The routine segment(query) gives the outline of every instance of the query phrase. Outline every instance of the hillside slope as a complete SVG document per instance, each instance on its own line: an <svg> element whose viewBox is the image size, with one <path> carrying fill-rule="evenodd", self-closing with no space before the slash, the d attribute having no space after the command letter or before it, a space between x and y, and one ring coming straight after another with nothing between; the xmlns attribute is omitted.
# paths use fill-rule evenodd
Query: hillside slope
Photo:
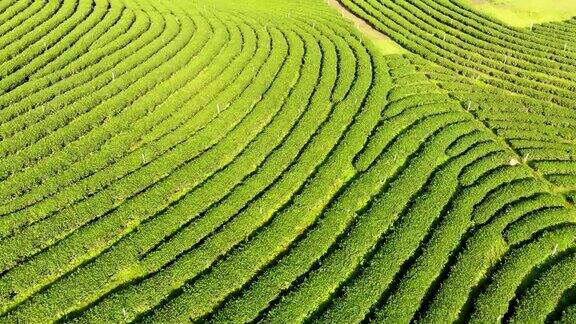
<svg viewBox="0 0 576 324"><path fill-rule="evenodd" d="M253 322L360 322L369 320L391 322L531 322L576 320L576 156L575 45L572 21L546 24L529 29L510 28L450 0L343 0L339 2L411 53L386 56L325 1L197 0L7 0L0 3L0 322Z"/></svg>

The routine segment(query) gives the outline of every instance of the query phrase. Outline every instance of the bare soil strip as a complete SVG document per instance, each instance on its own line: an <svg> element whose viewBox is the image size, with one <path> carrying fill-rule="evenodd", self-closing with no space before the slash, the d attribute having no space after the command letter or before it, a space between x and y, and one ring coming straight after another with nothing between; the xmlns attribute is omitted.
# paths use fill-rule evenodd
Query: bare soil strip
<svg viewBox="0 0 576 324"><path fill-rule="evenodd" d="M342 15L342 16L351 21L358 30L368 38L374 42L377 48L381 50L385 54L398 54L406 52L403 48L386 35L380 31L374 28L365 21L355 15L351 12L337 0L325 0L328 4L338 10Z"/></svg>

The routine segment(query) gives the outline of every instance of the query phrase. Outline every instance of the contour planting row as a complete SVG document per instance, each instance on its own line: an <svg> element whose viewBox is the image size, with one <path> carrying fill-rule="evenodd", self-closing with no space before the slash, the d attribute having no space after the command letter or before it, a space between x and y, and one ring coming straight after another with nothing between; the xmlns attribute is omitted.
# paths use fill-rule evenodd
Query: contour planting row
<svg viewBox="0 0 576 324"><path fill-rule="evenodd" d="M294 266L290 267L290 263L286 262L281 268L281 260L275 268L279 269L274 271L271 269L262 274L262 284L257 281L251 284L250 289L246 294L238 294L235 299L235 303L230 305L229 309L221 315L216 315L213 319L231 319L238 315L252 317L241 317L245 320L252 318L264 318L261 316L267 316L266 318L274 319L278 318L276 314L285 314L286 318L301 318L297 316L304 316L304 318L314 311L317 306L322 304L322 302L313 302L311 298L317 298L325 293L326 287L321 283L319 287L317 286L321 281L314 281L314 283L310 282L311 278L303 279L308 276L303 276L296 282L303 282L301 287L306 287L306 289L302 288L303 291L309 291L309 293L300 292L293 296L300 296L297 298L308 298L305 303L303 299L295 299L294 303L290 302L286 302L288 306L283 306L287 299L296 298L289 294L283 293L282 296L285 296L281 303L275 302L271 305L276 307L271 309L270 313L275 315L262 315L260 308L254 308L254 312L253 315L249 315L248 310L256 306L252 301L263 297L266 298L264 294L269 290L268 294L272 292L269 287L274 281L278 280L278 283L286 282L287 277L275 277L284 272L284 276L290 275L289 269L295 270ZM335 284L332 280L336 274L332 272L328 272L322 275L318 274L320 279L323 275L325 284ZM326 260L323 260L323 262L319 262L313 267L317 269L318 273L324 273L324 271L328 271ZM362 296L366 296L366 292L373 290L374 284L374 280L365 280L366 283L370 289L357 290L362 292ZM346 262L351 259L349 256L341 259L348 260L341 264L335 265L334 269L340 271L346 268ZM344 306L338 309L343 310L355 310L359 300L355 299L353 303L354 307L348 307ZM422 210L427 212L430 202L437 199L432 199L422 206ZM501 165L507 162L504 157L497 162ZM348 313L340 319L349 319L351 314ZM562 198L556 198L556 203L562 202ZM346 296L349 296L350 290L346 288ZM385 260L387 261L381 265L388 264L393 260ZM370 229L379 228L379 226L371 226ZM311 249L311 245L306 249L301 251L307 251ZM440 192L438 196L444 196L444 192ZM360 312L359 319L365 316ZM347 245L342 244L342 248L343 250ZM374 301L369 299L368 305ZM414 299L419 300L420 296L418 296ZM406 236L411 238L414 236L408 235ZM423 278L429 278L425 274ZM359 242L364 242L366 241L360 240ZM355 263L351 263L353 267ZM278 309L282 309L282 311L276 310ZM301 259L304 256L300 256ZM274 276L274 272L277 272ZM266 299L261 300L265 301Z"/></svg>
<svg viewBox="0 0 576 324"><path fill-rule="evenodd" d="M181 87L199 72L206 72L206 78L200 78L195 81L210 81L209 77L215 75L208 73L207 66L208 61L214 58L208 55L195 64L188 66L173 76L169 82L165 82L162 86L171 86L170 91L162 91L163 96L158 95L158 101L136 101L129 111L133 114L137 107L146 113L133 122L142 126L142 128L134 128L127 132L115 134L101 147L97 154L89 157L92 161L97 161L101 163L112 164L124 154L136 150L135 143L141 138L153 127L177 112L173 107L180 107L179 102L186 102L188 97L173 96L173 93ZM26 180L18 180L19 178L35 181L34 172L39 176L51 171L53 176L49 180L54 184L61 176L70 177L72 171L79 172L72 176L76 177L63 184L70 184L80 179L89 175L98 170L92 171L93 165L82 165L87 161L81 159L72 165L75 169L68 165L65 173L58 174L49 159L45 162L28 169L4 182L9 185L11 180L17 180L13 182L26 185ZM198 93L198 83L186 87L190 92L190 96ZM220 43L216 43L214 49L206 54L215 54ZM241 38L237 39L231 46L240 47ZM19 197L31 201L30 197L21 193ZM36 187L28 187L35 190L42 189L37 182ZM103 154L109 155L109 159L102 159ZM223 62L218 55L216 63ZM111 120L110 125L112 129L115 125ZM225 54L222 59L230 59ZM220 72L220 69L216 69L216 74ZM84 142L94 138L89 137ZM102 131L103 127L96 130ZM173 100L163 101L169 98ZM231 51L232 55L237 52ZM139 102L141 107L136 106ZM212 88L207 87L207 91ZM46 171L46 167L51 168ZM53 193L56 188L52 188ZM206 99L211 98L207 95ZM171 107L167 105L176 105Z"/></svg>
<svg viewBox="0 0 576 324"><path fill-rule="evenodd" d="M21 168L37 161L44 156L53 154L57 147L62 148L75 140L82 134L101 125L105 119L110 119L138 99L143 100L145 94L152 90L156 84L171 76L171 72L174 67L165 60L179 52L192 36L193 28L180 29L180 24L175 16L167 21L172 23L172 28L168 25L167 31L180 36L178 46L164 47L161 40L157 38L147 46L146 50L139 58L146 58L148 54L151 58L141 63L137 56L125 62L129 69L127 73L118 78L111 78L107 75L102 75L96 78L105 78L111 81L102 88L94 87L89 83L85 85L92 92L72 104L66 102L61 103L64 107L48 117L8 139L2 141L2 153L12 155L2 160L3 163L12 166L5 169L4 174L14 173L16 167ZM181 64L186 62L186 57L181 57ZM55 100L66 100L66 96L62 96ZM175 55L174 60L179 57Z"/></svg>
<svg viewBox="0 0 576 324"><path fill-rule="evenodd" d="M33 73L60 55L75 42L78 37L92 28L102 17L108 10L109 2L92 3L88 2L83 2L78 4L73 15L54 28L46 35L38 39L31 39L23 51L20 52L18 56L6 63L12 67L10 74L10 78L4 78L2 87L5 93L20 84ZM31 37L33 33L28 33L25 37ZM18 67L15 71L13 67Z"/></svg>
<svg viewBox="0 0 576 324"><path fill-rule="evenodd" d="M573 51L576 44L574 38L572 37L573 33L576 29L573 23L573 19L567 21L561 22L556 22L546 23L538 25L533 26L533 32L543 37L547 37L548 38L553 37L556 41L556 43L562 45L564 50L568 50Z"/></svg>
<svg viewBox="0 0 576 324"><path fill-rule="evenodd" d="M3 78L17 71L21 66L29 61L33 57L37 57L60 38L58 27L62 26L67 27L69 18L71 27L76 23L78 18L83 19L92 11L92 0L81 2L73 0L63 0L61 1L48 1L46 8L50 10L41 11L46 15L39 14L35 14L33 19L28 19L22 24L13 30L10 35L5 35L8 41L8 45L0 50L0 65ZM14 37L12 40L10 36Z"/></svg>
<svg viewBox="0 0 576 324"><path fill-rule="evenodd" d="M522 205L525 196L531 201L534 194L541 194L542 191L538 191L538 184L535 187L534 180L529 180L531 172L526 170L518 169L519 172L511 172L509 167L503 168L501 172L491 175L492 171L490 170L499 170L492 167L488 168L482 166L476 173L480 172L478 176L472 177L476 181L482 180L481 185L473 182L468 185L475 189L470 189L470 195L464 194L462 198L455 200L457 201L461 200L462 207L467 206L474 206L474 209L479 211L479 215L488 214L484 217L478 216L486 220L490 218L489 213L498 214L502 207L500 206L506 206L516 200ZM262 313L262 309L256 308L254 314L244 319L257 318L263 319L267 318L272 320L277 319L281 320L289 318L291 319L304 317L305 318L319 306L323 303L319 301L314 302L312 298L316 299L326 294L327 287L320 284L323 281L315 281L311 282L312 279L308 279L300 283L308 275L301 274L299 279L296 279L297 287L302 288L296 293L290 294L286 292L281 293L280 296L285 296L282 300L282 302L276 302L272 301L272 306L275 306L268 312ZM286 272L293 267L285 268L284 264L288 265L292 264L289 262L283 263L282 261L278 261L278 263L261 274L264 280L261 285L258 280L252 282L250 287L268 287L264 291L256 290L254 291L261 291L256 295L250 291L250 298L241 300L247 301L260 300L260 298L264 297L263 302L264 301L271 297L265 297L270 288L270 280L278 281L278 283L285 283L287 278L282 276L278 277L277 276L283 273L292 276L294 275ZM165 318L171 318L172 309L196 309L194 305L198 299L191 297L196 295L194 294L201 294L206 289L212 290L209 285L213 282L213 284L217 284L218 281L213 281L208 279L213 274L210 272L207 279L202 279L196 283L196 281L193 287L197 286L203 288L193 289L194 293L186 298L180 297L173 302L167 303L159 316L167 316L165 317L153 317L154 319ZM314 267L323 275L318 275L318 278L325 278L324 281L328 284L334 285L336 283L333 279L335 278L335 273L330 272L327 261L325 262L318 262ZM553 199L543 205L546 208L554 207L555 208L563 208L563 199L560 197L552 197ZM410 295L404 297L401 293L397 299L395 294L389 300L399 301L411 295L414 301L421 300L422 295L414 294L414 290L406 288L406 291L410 292ZM412 287L427 287L427 285L423 285L422 282L417 283L417 282L412 283L415 277L411 275L406 275L412 280L400 280L401 286L412 285ZM535 208L532 204L527 207L523 207L516 213L510 213L509 217L519 217L525 213L529 212ZM342 264L334 265L334 269L340 271L344 271L346 264L355 264L354 262L350 263L350 257L341 258L346 261ZM248 316L244 312L248 309L252 309L253 305L251 301L250 303L234 307L233 309L243 309L242 316ZM423 262L424 262L420 269L426 269L426 271L434 271L431 265L434 264L438 264L437 261ZM463 218L467 215L472 214L472 210L468 209L471 207L466 207L459 213ZM500 166L508 164L506 158L491 160L496 162L496 166L500 165ZM424 280L430 280L431 277L428 272L422 272L418 277ZM301 243L302 251L309 251L312 244L308 245ZM215 269L214 278L222 278L223 273ZM446 254L441 254L431 253L429 257L433 256L436 258ZM472 199L470 198L474 196L475 191L479 198L484 196L487 198L479 199L478 198ZM398 303L404 306L409 305L417 305L417 301L416 303ZM428 211L429 203L422 205L424 210ZM377 268L380 268L385 264L390 264L391 260L387 260ZM507 193L510 192L509 198L505 195L501 197L500 193ZM466 168L469 169L468 174L473 174L474 168ZM291 253L289 251L285 259L290 260ZM390 253L383 253L382 255L387 256L393 253L391 251L387 251ZM444 238L447 233L443 234L439 234L438 237ZM487 241L482 241L483 236L476 240L480 242L485 242ZM398 310L396 303L391 309ZM453 302L451 308L458 304L458 302ZM519 187L511 192L510 190L515 186ZM378 226L371 226L368 228L381 228ZM313 238L312 234L317 232L311 232L311 234L306 234ZM488 174L484 176L481 176L483 171ZM484 249L479 251L478 253L485 253ZM486 230L482 232L490 233L491 230ZM444 240L444 244L449 243L449 240ZM402 313L395 313L394 318ZM235 270L236 268L231 265L227 265ZM524 176L529 178L526 180L522 180ZM403 204L399 203L393 206L400 206ZM487 242L495 242L492 238ZM485 246L479 245L479 248L486 248ZM446 224L448 232L451 229ZM412 316L408 312L407 315L401 315L404 316ZM411 313L414 312L418 309L412 309ZM404 183L413 183L413 181L408 181ZM492 228L497 228L497 226L493 224ZM370 280L369 282L373 285L374 281ZM465 205L464 202L472 200ZM408 235L400 237L413 237ZM366 243L365 239L359 241ZM442 210L441 205L440 205L438 210ZM242 263L242 258L237 261ZM539 187L545 189L545 185ZM378 316L382 316L378 310ZM233 315L227 318L235 318ZM223 263L222 268L226 269ZM279 273L274 269L278 268ZM442 192L439 196L444 196ZM394 197L397 195L392 195L389 197ZM343 309L351 309L349 308L343 307ZM463 198L469 196L471 197L464 199ZM463 225L467 223L462 221ZM501 223L506 224L503 220ZM423 294L424 290L419 293ZM347 245L343 245L344 247L348 247ZM260 255L264 251L260 251ZM230 275L234 275L233 271ZM293 298L295 302L291 302ZM307 247L306 250L302 247ZM465 300L463 298L462 304ZM435 200L434 198L429 201ZM475 201L477 203L471 203ZM299 247L301 245L295 245ZM311 260L315 260L313 257ZM193 317L198 315L192 315Z"/></svg>
<svg viewBox="0 0 576 324"><path fill-rule="evenodd" d="M270 233L269 232L268 229L266 232ZM330 135L328 134L330 133L326 134L324 135ZM265 246L262 246L263 249ZM242 259L238 259L239 261ZM238 257L233 258L235 259ZM311 155L310 157L312 157ZM277 224L276 226L278 226ZM268 235L270 235L269 233Z"/></svg>
<svg viewBox="0 0 576 324"><path fill-rule="evenodd" d="M62 1L56 1L49 3L46 1L40 1L32 3L25 1L18 1L22 6L15 6L11 9L15 9L12 13L13 16L6 17L7 21L3 26L2 35L6 40L14 41L26 34L26 28L33 29L53 17L63 3ZM4 53L5 52L5 48L12 43L6 41L1 47ZM37 20L26 20L34 15L40 19ZM7 55L4 56L4 60L12 58ZM2 15L10 14L10 10L8 10Z"/></svg>
<svg viewBox="0 0 576 324"><path fill-rule="evenodd" d="M1 21L0 26L1 35L5 35L9 31L15 26L17 26L23 19L18 19L15 17L25 9L27 5L30 6L31 4L30 2L22 0L9 0L7 1L3 1L1 9L0 14ZM38 6L36 10L42 7L43 3L39 1L39 2L34 4Z"/></svg>
<svg viewBox="0 0 576 324"><path fill-rule="evenodd" d="M449 1L434 1L425 3L434 8L436 12L455 19L459 22L473 27L464 29L469 33L492 42L493 41L507 48L509 46L519 52L532 55L537 59L546 59L560 63L568 63L573 61L576 55L573 51L569 51L560 43L555 40L548 37L542 37L532 32L533 28L530 30L514 28L510 27L466 6L463 2ZM441 19L436 13L434 16Z"/></svg>
<svg viewBox="0 0 576 324"><path fill-rule="evenodd" d="M520 67L535 71L534 69L539 67L539 71L545 72L549 75L554 75L569 80L573 80L573 76L569 73L574 71L570 64L574 62L571 60L556 58L556 60L564 61L564 65L559 62L552 62L548 59L541 58L543 49L535 50L525 48L526 45L531 45L529 41L524 40L518 45L507 37L502 39L483 32L484 27L478 24L475 26L471 20L458 15L448 18L452 11L438 5L433 1L425 2L416 0L402 6L403 9L411 10L413 15L420 20L427 23L427 29L434 29L436 33L447 33L446 37L447 41L451 41L460 46L461 50L475 50L478 54L491 55L491 57L500 58L500 55L493 55L496 53L509 56L510 64ZM454 41L450 36L455 37ZM443 40L446 36L442 35ZM475 27L471 29L471 25Z"/></svg>
<svg viewBox="0 0 576 324"><path fill-rule="evenodd" d="M131 10L123 9L121 18L117 20L110 30L110 33L106 33L101 37L110 36L113 40L108 41L106 45L82 55L75 51L67 51L58 58L65 57L64 61L55 60L59 65L50 69L51 64L44 66L46 73L41 70L32 75L28 76L28 82L21 84L9 93L0 96L3 107L10 103L12 108L6 108L2 110L2 120L6 122L53 98L50 94L51 90L44 90L57 83L63 94L67 91L66 83L75 86L90 80L83 78L83 70L94 64L105 65L107 60L111 61L108 66L113 67L121 58L113 54L121 48L133 42L151 26L149 15L137 15ZM73 75L79 79L80 83L72 83L67 79ZM90 32L102 33L106 27L94 28ZM128 46L131 50L136 51L139 47L132 47ZM107 70L94 70L102 73ZM156 16L151 12L152 17ZM64 69L65 65L69 68ZM42 110L46 109L45 105Z"/></svg>
<svg viewBox="0 0 576 324"><path fill-rule="evenodd" d="M413 54L383 57L322 1L197 1L87 0L32 3L18 0L0 4L0 35L16 44L0 47L11 66L0 82L0 177L0 318L5 321L147 322L194 321L344 322L374 320L397 322L421 321L570 320L574 280L555 285L574 267L574 131L576 116L571 107L575 55L539 34L504 27L451 1L423 2L343 1L366 16L375 27L391 27L391 36L439 66ZM14 19L33 31L17 40L23 29L8 30ZM527 96L512 95L504 89L517 90Z"/></svg>
<svg viewBox="0 0 576 324"><path fill-rule="evenodd" d="M328 133L324 136L329 137L329 134L331 133ZM310 156L313 156L311 153ZM279 83L281 83L280 81ZM344 112L343 110L342 112ZM247 125L246 127L248 127ZM331 135L330 137L332 137ZM356 100L357 102L357 99Z"/></svg>
<svg viewBox="0 0 576 324"><path fill-rule="evenodd" d="M78 179L85 179L95 171L86 172L86 167L100 165L96 171L124 158L120 153L124 152L135 157L132 161L133 166L128 168L125 163L123 170L127 173L143 166L143 162L150 163L168 149L181 142L187 137L191 136L217 115L218 102L226 102L245 89L248 83L254 76L255 68L261 66L261 62L267 54L265 48L270 40L265 37L260 37L260 46L254 61L245 67L243 63L252 56L256 45L253 33L247 33L246 40L252 43L235 61L238 65L230 65L224 73L218 75L212 86L210 78L214 77L214 73L220 73L225 64L212 65L204 70L206 72L202 78L197 78L182 89L188 96L173 96L167 101L161 104L158 113L152 114L137 122L133 132L116 137L106 145L106 150L102 150L90 158L91 162L88 166L84 165L88 160L69 169L60 176L52 180L63 179L71 184ZM182 103L207 107L201 111L193 113L185 109L174 110L164 107L181 107ZM145 148L155 144L157 149L151 153L146 151L146 161L142 161L142 154ZM229 88L227 92L220 92L228 80L234 80L235 86ZM231 59L229 54L217 56L216 64ZM160 140L167 136L172 138L172 141ZM53 193L58 187L48 187ZM43 192L42 188L37 188L36 193ZM100 185L105 185L101 181L97 181ZM110 157L102 159L102 155ZM126 139L133 139L126 143ZM229 53L236 54L235 50ZM195 114L196 118L192 118Z"/></svg>
<svg viewBox="0 0 576 324"><path fill-rule="evenodd" d="M178 167L179 165L174 158L180 156L178 159L185 163L190 160L196 155L183 154L182 150L194 148L193 144L197 146L201 143L206 144L206 142L202 142L203 138L199 138L193 141L188 140L183 147L178 150L173 150L171 154L165 156L162 160L156 161L152 161L143 172L133 174L124 181L114 182L115 189L106 191L89 197L89 199L80 203L88 208L90 202L100 201L102 203L109 201L113 204L109 206L109 203L103 204L101 208L113 208L123 201L117 201L118 193L122 198L122 192L130 193L132 190L136 190L126 198L128 198L132 195L140 192L150 185L147 181L157 181L167 176L162 176L162 173L168 171L166 175L170 174L170 170L174 171L174 167ZM85 214L86 217L95 217L93 207L92 210L86 209ZM253 85L255 89L266 87L266 83L258 82ZM136 157L139 164L144 163L139 155ZM78 206L74 209L70 208L66 209L70 212L78 211ZM245 100L253 101L253 97L248 96ZM219 121L221 125L227 120L223 119ZM238 106L242 107L242 102L238 102ZM161 172L154 177L154 172ZM210 111L215 111L214 107L211 107ZM225 110L231 112L238 109ZM73 217L75 214L69 214L69 217ZM131 182L132 186L125 186ZM124 164L118 164L115 166L121 166ZM234 115L224 114L234 117ZM282 59L282 55L278 58ZM273 73L270 77L274 77ZM247 93L253 94L251 91ZM266 79L261 80L266 82ZM127 211L131 210L128 207ZM198 151L203 152L202 149ZM139 181L133 181L139 179ZM139 187L143 185L145 187ZM139 198L143 200L144 198Z"/></svg>
<svg viewBox="0 0 576 324"><path fill-rule="evenodd" d="M475 83L457 76L451 76L439 67L432 67L428 64L422 64L422 60L410 55L410 60L421 63L419 70L424 73L432 80L437 80L438 85L449 92L450 97L459 100L463 106L497 135L503 137L507 144L519 154L522 159L511 159L510 163L526 163L539 175L547 178L556 191L570 191L575 188L571 180L575 171L569 166L574 159L576 133L572 130L576 124L576 116L573 110L537 101L524 97L513 96L494 88ZM548 162L549 167L540 169L538 165L540 161L544 163Z"/></svg>
<svg viewBox="0 0 576 324"><path fill-rule="evenodd" d="M279 304L276 302L271 305L277 306L271 310L270 314L274 315L263 315L266 316L271 316L270 319L274 319L282 315L276 315L277 313L282 314L286 313L287 318L300 318L297 316L308 316L309 312L315 309L319 303L315 302L311 302L311 300L307 298L307 302L302 302L302 300L296 299L294 303L286 302L288 306L283 306L287 298L283 298L281 303ZM279 267L284 264L288 266L292 263L279 261L277 265L273 265L275 266L262 273L263 278L269 278L262 283L261 287L270 287L266 284L265 286L264 282L271 283L270 279L271 280L279 280L278 283L285 282L286 279L280 279L284 277L275 277L281 273L289 274L288 270L293 268L286 268L285 266ZM183 307L183 309L190 309L188 308L196 309L194 306L193 308L191 302L201 301L196 298L189 297L186 299L180 297L174 302L168 303L163 312L163 315L159 315L168 317L161 317L166 319L171 317L170 313L173 306L174 307ZM323 294L317 295L321 292L325 292L326 288L321 285L319 286L310 283L308 286L309 281L305 281L306 285L301 286L307 288L302 291L308 291L307 293L301 292L293 296L300 296L297 298L302 298L305 296L317 298ZM203 287L211 282L208 278L207 279L203 279L195 283L195 287L197 285ZM253 306L250 305L253 303L249 303L242 306L240 308L236 307L232 309L242 309L246 310L246 307L250 307L250 310ZM252 316L256 316L256 318L260 318L263 316L256 307L256 311ZM215 278L222 278L222 273L218 270L213 270L217 272L214 274ZM245 301L250 301L255 300L251 297L259 296L253 294L255 293L250 293L251 298L247 299L241 299ZM302 248L302 251L308 251L311 245L305 245L304 243L300 243L304 246L308 246L307 249ZM255 287L259 286L258 281L257 280L250 285ZM198 290L194 289L191 291L195 291L195 293L201 294L204 289ZM338 265L333 269L341 269L338 271L342 271L342 265ZM326 268L317 265L319 271ZM287 260L290 260L290 252L286 255ZM507 162L503 158L499 163L501 164ZM333 278L333 274L328 276L324 278ZM223 262L222 269L226 269L227 265L226 267ZM259 293L260 294L265 293L269 288ZM212 272L211 272L205 276L209 276L208 277L212 276ZM372 226L369 228L378 228L378 226ZM317 232L311 232L310 237L315 237L311 234ZM335 282L330 280L326 283L332 282L333 285ZM278 268L278 271L283 271L276 273L276 268ZM301 313L296 313L296 311L301 312L302 315L297 315ZM238 259L238 262L242 262L242 259ZM247 317L244 319L253 318L255 317ZM350 260L350 258L343 258L346 260ZM207 285L205 289L210 289ZM156 319L161 318L159 317L153 317ZM265 298L266 294L261 296ZM214 284L218 283L214 280ZM396 195L391 195L392 198ZM232 264L227 266L232 267ZM283 296L287 293L282 293ZM290 293L286 296L291 296ZM227 318L234 318L233 316ZM396 205L402 205L401 203ZM295 251L298 251L297 247ZM261 250L260 253L264 253ZM230 269L225 271L231 271ZM297 280L298 283L301 280ZM291 297L287 300L291 300ZM192 316L197 316L196 314ZM350 263L353 265L354 263ZM220 273L220 275L217 274ZM485 190L487 189L482 189ZM322 237L324 236L319 236ZM322 263L325 264L327 263ZM238 295L241 296L243 295ZM297 297L292 297L295 298ZM242 315L245 316L247 315Z"/></svg>
<svg viewBox="0 0 576 324"><path fill-rule="evenodd" d="M92 39L98 39L109 29L118 32L117 37L126 27L126 20L134 19L133 12L117 4L113 6L107 2L97 4L89 17L76 24L69 27L71 31L66 33L65 36L57 35L61 39L42 55L36 56L16 72L3 79L0 86L6 91L1 97L3 107L7 101L13 104L26 97L54 83L63 79L65 75L64 71L70 73L69 69L63 70L66 65L81 57L86 57ZM52 75L51 79L46 78L42 82L38 81L34 83L29 81L38 78L40 71ZM73 71L76 73L81 71Z"/></svg>
<svg viewBox="0 0 576 324"><path fill-rule="evenodd" d="M350 316L361 316L358 318L362 318L366 315L362 312L353 314L361 310L351 305L360 305L365 302L368 308L378 296L378 292L372 292L372 297L366 292L374 289L367 287L381 286L374 283L379 281L376 276L379 272L382 276L382 270L389 267L394 258L389 255L395 256L398 250L398 246L391 247L382 254L377 254L383 259L376 267L374 264L374 271L370 272L366 271L371 275L365 274L365 281L358 280L358 288L347 287L341 299L343 304L335 303L327 314L323 316L330 320L344 319ZM417 276L413 276L419 272L413 272L413 275L406 275L412 280L399 280L391 286L401 285L398 287L410 287L402 294L396 293L390 296L390 292L385 293L384 297L380 299L387 302L392 302L388 311L384 310L383 313L377 312L378 316L383 316L383 319L393 319L400 320L400 316L403 308L417 305L421 299L421 295L414 295L416 287L428 287L421 282L415 282L411 285L410 281L414 281L418 276L422 279L428 279L431 277L425 272ZM438 196L433 195L430 199L422 201L422 210L426 215L429 211L429 207L432 202L437 203L443 200L438 197L445 197L445 193L440 192ZM414 234L407 234L404 236L398 234L398 238L405 238L410 237L410 241L414 238ZM405 315L404 320L409 320L412 315L408 313ZM413 296L411 301L403 299L411 295ZM420 271L428 268L424 264ZM390 310L394 310L394 315L390 314ZM382 288L386 287L386 284L382 283ZM425 227L420 229L425 233ZM442 257L441 253L435 257ZM403 297L403 294L408 294L408 296ZM428 221L428 215L424 218ZM364 313L369 309L366 307ZM468 137L468 135L461 137L464 138ZM500 159L500 163L505 162ZM395 288L399 290L405 288ZM359 285L363 282L364 286ZM442 205L439 205L440 211ZM393 270L391 274L395 274ZM398 228L398 225L393 228Z"/></svg>
<svg viewBox="0 0 576 324"><path fill-rule="evenodd" d="M399 43L431 60L458 72L471 76L480 74L481 80L512 91L526 94L538 99L546 99L551 98L555 102L571 108L571 100L573 96L569 90L573 87L572 82L563 81L547 74L540 73L541 67L537 65L520 69L526 60L515 60L507 54L496 54L497 50L492 49L482 53L477 53L478 44L468 46L461 38L467 34L456 33L456 29L451 29L455 35L444 38L437 29L447 25L433 23L422 19L428 16L415 16L407 10L400 6L409 4L404 2L400 4L369 1L343 1L353 12L365 18L372 24L386 33ZM467 36L471 43L476 38ZM405 37L408 33L412 37Z"/></svg>

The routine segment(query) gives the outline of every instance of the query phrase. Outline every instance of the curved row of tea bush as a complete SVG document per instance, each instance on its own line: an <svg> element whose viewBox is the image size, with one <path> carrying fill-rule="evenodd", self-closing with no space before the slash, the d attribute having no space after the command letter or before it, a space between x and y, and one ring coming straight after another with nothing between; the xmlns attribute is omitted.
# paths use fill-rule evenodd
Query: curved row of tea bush
<svg viewBox="0 0 576 324"><path fill-rule="evenodd" d="M9 0L0 3L0 258L0 322L312 322L340 323L369 321L418 322L568 321L573 317L572 279L576 231L576 182L574 89L576 54L562 43L574 27L568 22L538 26L532 31L509 28L452 0L363 1L341 0L342 4L414 53L385 56L324 1L75 0L45 1ZM557 32L559 42L549 40Z"/></svg>

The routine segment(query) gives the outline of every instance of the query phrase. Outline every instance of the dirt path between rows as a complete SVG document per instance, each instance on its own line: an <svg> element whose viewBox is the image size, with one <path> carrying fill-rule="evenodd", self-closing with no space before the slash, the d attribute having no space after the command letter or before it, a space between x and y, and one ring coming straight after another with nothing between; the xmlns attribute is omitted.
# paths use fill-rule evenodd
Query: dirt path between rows
<svg viewBox="0 0 576 324"><path fill-rule="evenodd" d="M359 31L374 42L377 47L387 54L395 54L404 52L404 50L390 38L386 35L380 31L376 29L370 25L368 23L351 12L337 0L325 0L329 5L336 9L340 12L342 16L351 21Z"/></svg>

